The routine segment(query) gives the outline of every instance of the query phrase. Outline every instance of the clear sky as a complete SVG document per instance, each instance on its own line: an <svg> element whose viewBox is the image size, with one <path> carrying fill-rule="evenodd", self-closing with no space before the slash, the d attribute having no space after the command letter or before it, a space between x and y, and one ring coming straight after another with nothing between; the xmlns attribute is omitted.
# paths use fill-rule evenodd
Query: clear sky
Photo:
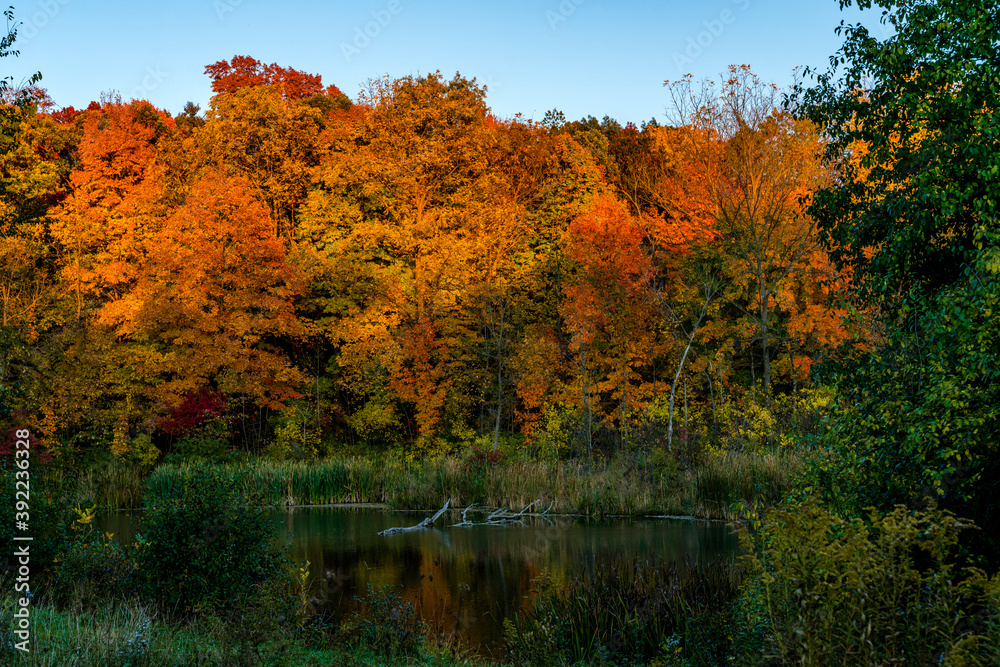
<svg viewBox="0 0 1000 667"><path fill-rule="evenodd" d="M58 106L84 107L103 92L118 91L124 99L144 98L174 114L191 100L205 109L212 94L204 66L239 54L321 75L325 84L333 83L354 100L367 78L419 75L438 70L449 78L457 71L488 86L487 101L495 114L506 118L517 113L540 121L547 109L558 108L570 119L609 115L622 122L663 119L668 97L662 83L691 72L696 78L717 77L732 63L747 63L764 79L787 87L795 66L825 66L842 41L833 31L842 19L853 22L862 17L856 10L840 11L836 0L534 0L481 1L369 0L350 2L231 0L187 0L178 2L55 0L12 1L21 24L17 42L21 55L0 62L0 71L20 79L41 70L44 86ZM878 15L869 13L863 20L879 35Z"/></svg>

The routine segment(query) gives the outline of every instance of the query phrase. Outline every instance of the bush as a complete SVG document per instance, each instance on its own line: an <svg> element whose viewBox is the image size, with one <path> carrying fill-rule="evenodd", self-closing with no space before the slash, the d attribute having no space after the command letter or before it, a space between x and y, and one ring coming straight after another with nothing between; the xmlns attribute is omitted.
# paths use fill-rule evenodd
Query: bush
<svg viewBox="0 0 1000 667"><path fill-rule="evenodd" d="M273 546L274 530L259 496L240 489L240 474L220 469L189 470L175 477L172 483L147 496L146 511L141 518L137 537L137 560L145 593L158 602L162 610L170 614L188 615L203 606L223 602L230 608L238 608L254 595L254 589L284 574L284 560L280 551Z"/></svg>
<svg viewBox="0 0 1000 667"><path fill-rule="evenodd" d="M78 518L73 524L73 535L60 555L51 571L49 592L53 599L59 603L73 605L84 604L93 605L104 601L121 602L131 598L135 591L136 568L134 562L123 546L113 541L111 534L103 534L93 529L94 507L84 511L76 508Z"/></svg>
<svg viewBox="0 0 1000 667"><path fill-rule="evenodd" d="M166 457L167 461L208 462L219 463L230 458L229 429L227 422L220 417L195 428L187 435L175 441L173 445L173 453Z"/></svg>
<svg viewBox="0 0 1000 667"><path fill-rule="evenodd" d="M275 428L275 441L266 452L267 457L277 461L291 460L298 461L311 461L316 458L320 444L320 438L316 432L297 420L294 414L289 416Z"/></svg>
<svg viewBox="0 0 1000 667"><path fill-rule="evenodd" d="M30 505L29 517L30 533L33 539L30 547L32 570L37 571L52 563L70 538L68 527L71 522L71 509L67 501L71 495L72 484L56 471L38 466L38 458L32 458L30 466ZM0 492L3 496L0 505L9 519L0 522L0 544L13 545L12 537L17 533L14 520L16 509L17 473L19 469L4 461L0 461ZM16 565L12 546L5 551L0 563L11 572Z"/></svg>
<svg viewBox="0 0 1000 667"><path fill-rule="evenodd" d="M355 647L369 650L385 657L415 657L423 643L425 628L412 603L401 599L389 586L374 590L369 586L366 598L357 598L363 605L363 610L355 611L351 621L341 626L349 644Z"/></svg>
<svg viewBox="0 0 1000 667"><path fill-rule="evenodd" d="M954 564L959 532L972 526L943 511L933 510L912 512L900 507L885 516L872 513L869 523L839 519L811 500L795 508L768 513L762 534L763 553L754 559L757 568L759 592L766 606L770 628L783 664L854 664L961 665L1000 664L1000 647L996 631L998 578L989 581L981 571L960 572Z"/></svg>

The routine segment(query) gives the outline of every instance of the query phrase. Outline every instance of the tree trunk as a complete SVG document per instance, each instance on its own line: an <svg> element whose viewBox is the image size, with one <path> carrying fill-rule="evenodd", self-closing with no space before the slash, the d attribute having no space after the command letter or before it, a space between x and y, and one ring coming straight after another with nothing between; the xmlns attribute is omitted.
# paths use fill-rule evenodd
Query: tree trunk
<svg viewBox="0 0 1000 667"><path fill-rule="evenodd" d="M686 358L693 343L694 336L697 330L697 327L692 333L686 346L679 363L678 368L671 386L668 414L668 449L672 449L672 441L675 399L678 383L681 376Z"/></svg>
<svg viewBox="0 0 1000 667"><path fill-rule="evenodd" d="M770 408L771 404L771 373L768 344L768 294L762 287L761 300L761 312L760 327L762 342L764 396L766 407Z"/></svg>
<svg viewBox="0 0 1000 667"><path fill-rule="evenodd" d="M450 498L439 511L431 517L426 518L416 525L408 527L395 527L389 528L378 533L381 536L389 536L402 533L425 529L433 527L434 522L448 509L450 502Z"/></svg>

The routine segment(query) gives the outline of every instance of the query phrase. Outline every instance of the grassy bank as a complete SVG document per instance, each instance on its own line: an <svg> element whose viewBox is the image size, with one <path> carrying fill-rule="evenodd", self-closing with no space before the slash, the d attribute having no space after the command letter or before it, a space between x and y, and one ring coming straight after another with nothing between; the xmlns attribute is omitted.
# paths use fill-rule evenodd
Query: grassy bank
<svg viewBox="0 0 1000 667"><path fill-rule="evenodd" d="M481 464L455 458L409 464L390 459L346 458L304 463L280 463L265 461L221 466L231 472L241 471L241 484L269 502L280 504L292 499L298 505L369 502L384 503L399 509L429 509L438 507L449 497L455 505L483 504L490 506L522 507L541 497L545 506L554 501L553 512L598 516L615 515L678 514L717 519L735 519L745 508L770 506L780 501L801 463L799 456L792 451L759 454L725 453L706 457L702 463L687 472L667 467L641 466L622 458L588 466L576 462L516 461ZM161 493L176 485L198 465L160 465L149 478L149 490Z"/></svg>
<svg viewBox="0 0 1000 667"><path fill-rule="evenodd" d="M330 665L464 665L470 663L428 643L421 645L413 656L387 656L364 644L345 644L338 646L332 641L310 641L293 631L276 635L256 647L242 643L233 628L212 619L186 624L167 623L159 619L153 607L137 602L104 605L89 609L62 609L43 601L32 608L30 652L15 649L9 635L0 649L0 664L37 667L163 667L259 665L294 667L326 667ZM0 596L0 602L5 610L14 609L12 595ZM4 592L13 589L9 581L1 581Z"/></svg>

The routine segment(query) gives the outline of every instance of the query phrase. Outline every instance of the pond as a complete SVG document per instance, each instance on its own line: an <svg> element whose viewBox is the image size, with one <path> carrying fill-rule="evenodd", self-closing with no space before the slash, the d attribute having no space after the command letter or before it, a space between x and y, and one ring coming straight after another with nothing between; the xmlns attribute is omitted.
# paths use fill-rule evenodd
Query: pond
<svg viewBox="0 0 1000 667"><path fill-rule="evenodd" d="M330 507L326 508L298 508L273 514L279 538L291 545L292 556L298 563L311 562L310 571L317 583L316 598L336 619L350 617L369 588L391 586L400 597L413 603L424 620L445 637L456 637L465 646L480 653L497 655L503 636L502 621L528 605L534 581L545 570L558 578L580 575L620 554L629 557L656 557L663 561L704 561L738 552L736 532L726 524L663 518L591 519L561 516L527 518L524 524L452 526L461 520L460 512L450 511L438 520L435 528L384 537L377 534L388 527L414 525L430 513L401 512L369 507ZM105 518L102 528L129 540L132 532L128 515Z"/></svg>

